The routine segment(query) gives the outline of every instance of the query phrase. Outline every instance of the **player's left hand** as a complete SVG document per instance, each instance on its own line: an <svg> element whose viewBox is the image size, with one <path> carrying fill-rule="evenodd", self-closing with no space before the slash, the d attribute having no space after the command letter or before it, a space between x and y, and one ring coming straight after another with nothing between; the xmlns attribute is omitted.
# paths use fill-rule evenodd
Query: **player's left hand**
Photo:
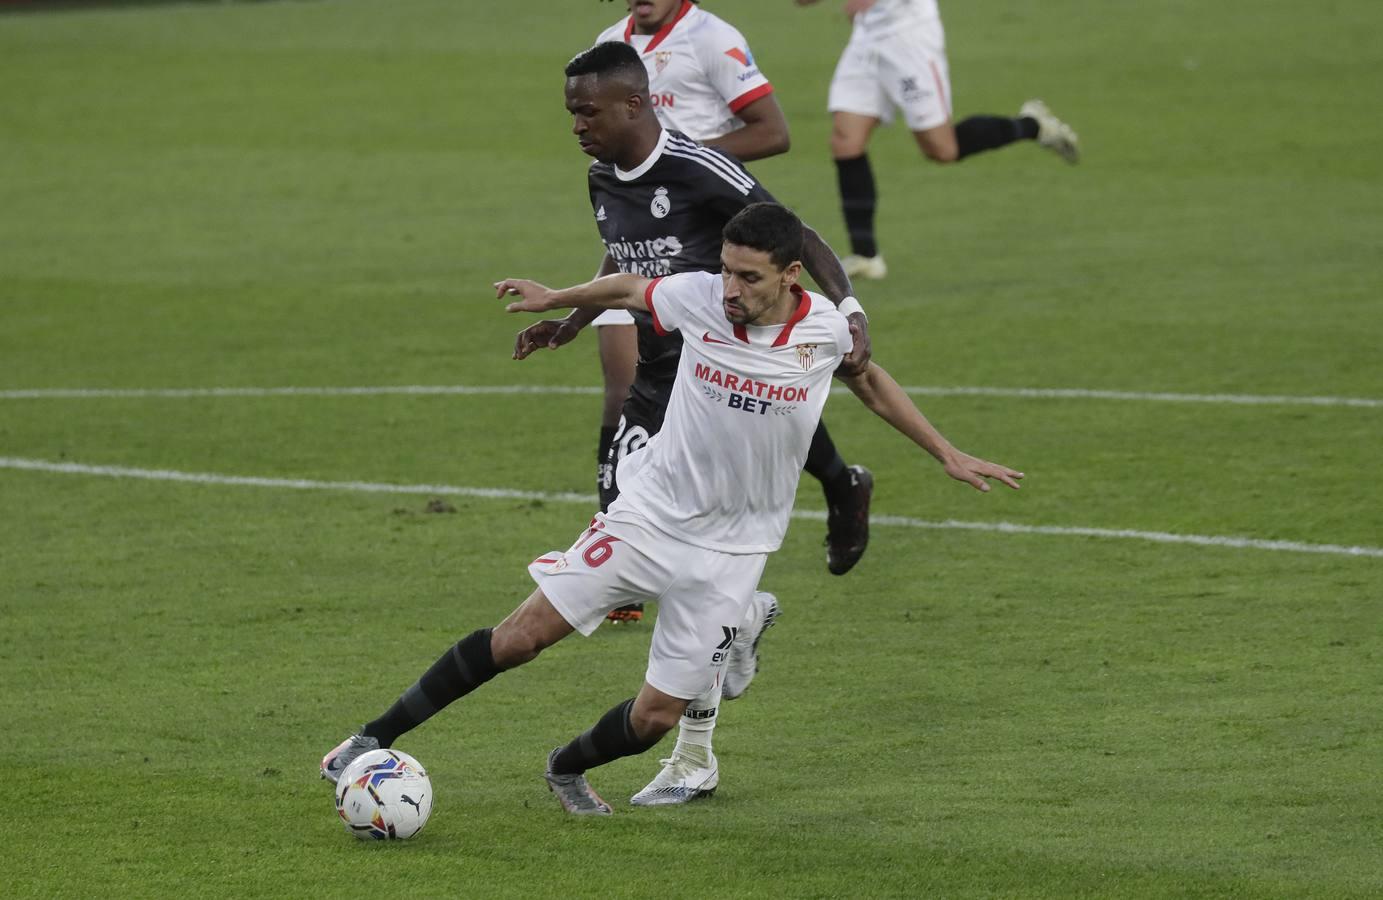
<svg viewBox="0 0 1383 900"><path fill-rule="evenodd" d="M569 342L579 334L579 330L563 319L545 319L527 327L516 336L515 350L512 359L523 360L540 348L555 349Z"/></svg>
<svg viewBox="0 0 1383 900"><path fill-rule="evenodd" d="M957 450L944 464L945 472L952 478L969 484L982 492L988 492L991 485L984 479L993 479L1015 490L1020 488L1018 481L1024 477L1024 473L970 455Z"/></svg>
<svg viewBox="0 0 1383 900"><path fill-rule="evenodd" d="M851 351L844 357L836 370L836 374L842 377L851 377L863 373L870 363L872 352L872 347L868 329L868 321L864 314L856 312L850 314L847 318L853 342Z"/></svg>
<svg viewBox="0 0 1383 900"><path fill-rule="evenodd" d="M506 312L543 312L555 307L547 301L552 291L542 284L526 279L505 279L494 283L498 299L508 295L521 297L519 301L507 303Z"/></svg>

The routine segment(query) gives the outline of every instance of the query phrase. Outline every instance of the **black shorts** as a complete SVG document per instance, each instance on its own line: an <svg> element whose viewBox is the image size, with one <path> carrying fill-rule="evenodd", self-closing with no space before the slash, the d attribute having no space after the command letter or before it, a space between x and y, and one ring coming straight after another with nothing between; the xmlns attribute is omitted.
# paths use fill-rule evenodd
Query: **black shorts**
<svg viewBox="0 0 1383 900"><path fill-rule="evenodd" d="M640 449L661 429L672 390L672 383L663 384L636 380L621 410L621 416L606 465L602 467L599 488L600 509L604 512L619 494L617 474L619 462L627 455Z"/></svg>

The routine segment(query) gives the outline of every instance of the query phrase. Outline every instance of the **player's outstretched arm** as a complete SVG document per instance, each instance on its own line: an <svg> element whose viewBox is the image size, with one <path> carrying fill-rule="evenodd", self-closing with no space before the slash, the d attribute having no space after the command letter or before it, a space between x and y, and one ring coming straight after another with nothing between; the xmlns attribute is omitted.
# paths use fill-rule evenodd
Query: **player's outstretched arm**
<svg viewBox="0 0 1383 900"><path fill-rule="evenodd" d="M861 374L853 376L839 376L867 407L942 463L947 475L985 492L991 488L985 479L994 479L1014 489L1019 489L1018 481L1024 477L1023 473L970 455L955 448L926 418L892 377L877 364L871 363Z"/></svg>
<svg viewBox="0 0 1383 900"><path fill-rule="evenodd" d="M506 279L496 282L497 297L518 296L519 300L506 304L507 312L543 312L559 308L648 310L643 294L652 280L631 274L616 274L598 278L580 285L559 289L552 289L532 280L522 279Z"/></svg>
<svg viewBox="0 0 1383 900"><path fill-rule="evenodd" d="M579 332L597 318L602 310L596 308L584 309L577 308L562 319L542 320L521 330L516 337L513 358L517 360L525 359L539 348L556 349L575 339ZM605 252L595 278L617 273L618 268L609 254Z"/></svg>
<svg viewBox="0 0 1383 900"><path fill-rule="evenodd" d="M851 283L836 254L814 229L804 226L803 266L827 298L840 307L847 298L853 299ZM867 318L858 306L858 301L854 301L854 311L842 309L846 313L854 343L850 353L846 355L838 370L842 376L851 376L863 372L869 363L872 351Z"/></svg>

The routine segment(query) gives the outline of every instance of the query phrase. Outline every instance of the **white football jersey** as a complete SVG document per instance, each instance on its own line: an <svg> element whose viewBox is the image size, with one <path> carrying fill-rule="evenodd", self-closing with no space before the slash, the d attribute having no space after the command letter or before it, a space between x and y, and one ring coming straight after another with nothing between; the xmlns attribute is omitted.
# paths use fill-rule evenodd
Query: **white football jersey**
<svg viewBox="0 0 1383 900"><path fill-rule="evenodd" d="M625 457L619 468L620 495L606 516L615 522L630 511L664 532L693 545L730 554L761 554L777 550L785 533L805 459L831 386L832 373L853 344L846 319L825 297L793 287L799 303L788 323L773 326L733 325L724 315L722 278L718 273L690 272L654 280L645 295L658 331L681 331L684 346L662 429L641 451Z"/></svg>
<svg viewBox="0 0 1383 900"><path fill-rule="evenodd" d="M714 139L744 126L735 113L774 90L758 67L743 35L729 23L685 0L674 20L652 35L635 34L631 15L602 32L596 42L625 41L641 53L650 79L650 95L655 111L665 128L681 132L698 141Z"/></svg>

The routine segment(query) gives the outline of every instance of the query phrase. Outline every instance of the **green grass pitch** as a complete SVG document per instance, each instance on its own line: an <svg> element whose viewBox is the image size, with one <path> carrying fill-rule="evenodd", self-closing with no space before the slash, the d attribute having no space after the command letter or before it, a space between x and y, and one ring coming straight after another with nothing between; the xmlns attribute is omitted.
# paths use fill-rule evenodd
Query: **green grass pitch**
<svg viewBox="0 0 1383 900"><path fill-rule="evenodd" d="M518 319L501 313L488 284L510 274L565 284L588 277L599 259L580 155L561 104L561 65L621 12L622 3L305 2L112 4L0 13L0 659L0 744L7 792L0 895L31 897L1375 897L1382 893L1383 558L1085 536L880 526L855 573L827 576L819 521L796 521L764 580L785 604L754 689L724 710L718 796L685 809L633 810L623 802L655 772L659 750L593 774L617 815L595 823L564 818L539 779L546 753L635 689L644 669L646 633L606 628L486 687L399 744L430 767L438 797L432 821L415 842L360 846L337 823L316 761L466 631L495 622L529 591L526 562L575 539L591 507L531 494L590 493L599 398L592 395L25 397L26 389L598 384L592 340L519 364L508 359ZM904 385L1363 398L1356 406L919 394L921 407L962 447L1027 470L1025 490L981 496L956 483L847 396L832 400L826 415L844 455L875 470L879 516L1234 537L1301 545L1383 547L1383 493L1374 469L1383 437L1382 123L1365 88L1383 77L1383 11L1373 2L944 2L957 114L1010 111L1039 95L1081 132L1086 159L1074 169L1027 145L944 168L926 164L896 128L874 140L888 281L860 286L879 359ZM708 0L747 34L793 125L793 151L751 168L832 242L843 241L827 144L826 86L847 29L835 3ZM428 496L136 480L14 468L16 459L261 478L513 489L517 497L448 496L455 513L426 513ZM798 507L822 507L810 482Z"/></svg>

